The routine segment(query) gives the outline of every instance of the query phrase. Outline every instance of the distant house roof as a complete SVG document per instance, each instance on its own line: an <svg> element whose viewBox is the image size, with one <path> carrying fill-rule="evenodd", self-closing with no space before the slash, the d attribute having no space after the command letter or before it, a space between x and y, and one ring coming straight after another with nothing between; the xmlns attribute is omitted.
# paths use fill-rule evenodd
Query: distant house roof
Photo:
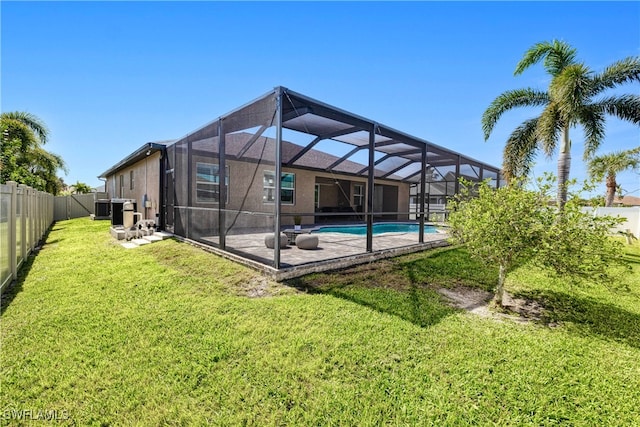
<svg viewBox="0 0 640 427"><path fill-rule="evenodd" d="M144 145L98 176L98 178L105 178L113 174L142 160L153 153L164 150L169 145L173 144L176 140L166 140L162 141L158 141L145 143Z"/></svg>
<svg viewBox="0 0 640 427"><path fill-rule="evenodd" d="M614 204L621 204L625 206L640 206L640 197L638 197L626 195L622 198L620 198L616 197L614 200Z"/></svg>

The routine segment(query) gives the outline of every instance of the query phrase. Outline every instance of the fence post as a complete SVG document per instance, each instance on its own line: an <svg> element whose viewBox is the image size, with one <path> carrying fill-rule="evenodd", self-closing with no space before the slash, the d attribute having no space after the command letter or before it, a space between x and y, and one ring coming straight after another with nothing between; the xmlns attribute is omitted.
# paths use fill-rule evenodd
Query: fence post
<svg viewBox="0 0 640 427"><path fill-rule="evenodd" d="M31 250L36 247L36 218L35 214L36 210L36 192L33 188L29 190L29 229L31 233Z"/></svg>
<svg viewBox="0 0 640 427"><path fill-rule="evenodd" d="M27 225L26 218L27 220L27 211L28 207L27 202L28 202L27 193L28 188L25 184L20 184L19 187L21 190L21 200L20 204L21 208L21 218L20 216L21 225L20 229L21 231L21 235L20 239L21 243L20 252L22 260L26 260L27 256L27 233L26 229Z"/></svg>
<svg viewBox="0 0 640 427"><path fill-rule="evenodd" d="M39 217L38 213L39 209L38 190L34 190L33 194L34 202L33 210L34 218L34 241L33 243L34 249L37 245L38 240L39 242L39 232L40 224Z"/></svg>
<svg viewBox="0 0 640 427"><path fill-rule="evenodd" d="M8 181L7 183L10 189L10 203L8 215L8 220L9 248L8 248L10 272L13 280L17 280L17 255L16 250L17 238L16 234L17 198L17 183L13 181Z"/></svg>
<svg viewBox="0 0 640 427"><path fill-rule="evenodd" d="M37 191L37 208L36 212L38 220L38 227L37 242L40 242L43 234L43 228L42 230L43 225L42 214L42 195L41 191Z"/></svg>
<svg viewBox="0 0 640 427"><path fill-rule="evenodd" d="M38 191L36 191L36 198L37 202L36 213L38 216L38 237L37 241L40 242L41 239L42 241L42 192Z"/></svg>

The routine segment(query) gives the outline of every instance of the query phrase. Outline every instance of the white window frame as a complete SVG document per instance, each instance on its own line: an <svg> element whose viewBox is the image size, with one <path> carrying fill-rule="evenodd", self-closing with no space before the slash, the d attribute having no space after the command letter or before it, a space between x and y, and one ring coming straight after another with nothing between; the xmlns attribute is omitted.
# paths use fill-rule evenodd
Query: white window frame
<svg viewBox="0 0 640 427"><path fill-rule="evenodd" d="M265 170L263 174L263 203L268 204L275 204L275 172L273 171ZM295 173L291 172L281 172L281 184L285 184L282 181L285 176L291 176L292 187L287 187L281 185L281 196L280 200L282 205L295 205ZM291 192L291 201L282 201L282 193L285 192Z"/></svg>
<svg viewBox="0 0 640 427"><path fill-rule="evenodd" d="M207 204L219 204L220 184L219 169L219 165L216 163L196 162L196 172L195 176L196 192L196 203ZM218 198L217 200L206 198L200 198L198 190L203 187L217 188L218 192L211 191L212 194L218 194ZM210 172L208 176L212 177L212 180L200 179L198 172L199 167L210 168ZM229 200L229 166L224 167L226 171L225 175L226 199L227 204Z"/></svg>
<svg viewBox="0 0 640 427"><path fill-rule="evenodd" d="M365 203L364 195L365 191L364 190L364 184L354 184L354 189L353 202L354 206L362 206L364 210L364 201ZM360 188L360 193L356 192L356 189ZM359 198L361 203L357 203L357 202L358 197Z"/></svg>

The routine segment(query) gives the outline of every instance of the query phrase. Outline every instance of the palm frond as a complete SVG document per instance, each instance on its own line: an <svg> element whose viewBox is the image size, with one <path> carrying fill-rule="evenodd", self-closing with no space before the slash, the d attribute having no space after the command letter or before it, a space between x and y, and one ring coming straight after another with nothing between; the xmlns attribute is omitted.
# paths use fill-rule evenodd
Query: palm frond
<svg viewBox="0 0 640 427"><path fill-rule="evenodd" d="M532 118L519 125L511 134L505 146L503 154L503 172L506 179L510 181L515 178L525 177L529 172L538 149L537 142L537 136L538 118Z"/></svg>
<svg viewBox="0 0 640 427"><path fill-rule="evenodd" d="M542 143L542 149L548 157L551 157L557 146L560 133L564 127L565 123L561 116L557 103L551 102L539 117L536 130L538 140Z"/></svg>
<svg viewBox="0 0 640 427"><path fill-rule="evenodd" d="M552 76L556 76L567 66L571 64L575 61L576 49L571 47L570 45L562 41L554 40L550 42L540 42L535 44L527 51L522 59L517 65L514 75L518 75L531 66L539 62L544 58L544 67Z"/></svg>
<svg viewBox="0 0 640 427"><path fill-rule="evenodd" d="M585 65L581 63L577 63L566 66L553 80L550 85L549 93L554 102L557 102L558 108L566 122L570 122L573 115L577 111L589 100L590 88L593 86L592 79L593 72Z"/></svg>
<svg viewBox="0 0 640 427"><path fill-rule="evenodd" d="M545 106L549 101L548 93L529 88L515 90L507 91L498 96L483 113L482 120L482 124L485 140L488 139L495 125L503 113L516 107L529 106Z"/></svg>
<svg viewBox="0 0 640 427"><path fill-rule="evenodd" d="M615 116L621 119L632 123L638 125L640 124L640 95L618 95L601 99L591 104L592 108L597 109L607 114Z"/></svg>
<svg viewBox="0 0 640 427"><path fill-rule="evenodd" d="M608 67L601 73L594 76L591 96L595 95L606 89L615 87L623 83L636 82L640 82L640 57L629 57L614 63Z"/></svg>
<svg viewBox="0 0 640 427"><path fill-rule="evenodd" d="M606 121L605 113L597 106L592 104L586 106L578 111L577 118L578 123L582 126L585 136L583 157L585 161L592 156L598 148L604 139L606 127L605 125Z"/></svg>

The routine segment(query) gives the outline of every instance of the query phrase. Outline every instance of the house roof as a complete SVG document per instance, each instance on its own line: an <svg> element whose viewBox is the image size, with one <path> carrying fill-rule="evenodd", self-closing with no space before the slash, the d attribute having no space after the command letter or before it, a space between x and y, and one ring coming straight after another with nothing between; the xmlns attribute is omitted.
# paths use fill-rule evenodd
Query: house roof
<svg viewBox="0 0 640 427"><path fill-rule="evenodd" d="M616 197L614 200L614 204L621 204L625 206L640 206L640 197L638 197L626 195L622 198L620 198Z"/></svg>
<svg viewBox="0 0 640 427"><path fill-rule="evenodd" d="M130 166L142 160L153 153L164 150L169 145L173 144L177 140L165 140L163 141L147 142L135 151L107 170L98 176L98 178L105 178L108 176L112 175L120 170Z"/></svg>

